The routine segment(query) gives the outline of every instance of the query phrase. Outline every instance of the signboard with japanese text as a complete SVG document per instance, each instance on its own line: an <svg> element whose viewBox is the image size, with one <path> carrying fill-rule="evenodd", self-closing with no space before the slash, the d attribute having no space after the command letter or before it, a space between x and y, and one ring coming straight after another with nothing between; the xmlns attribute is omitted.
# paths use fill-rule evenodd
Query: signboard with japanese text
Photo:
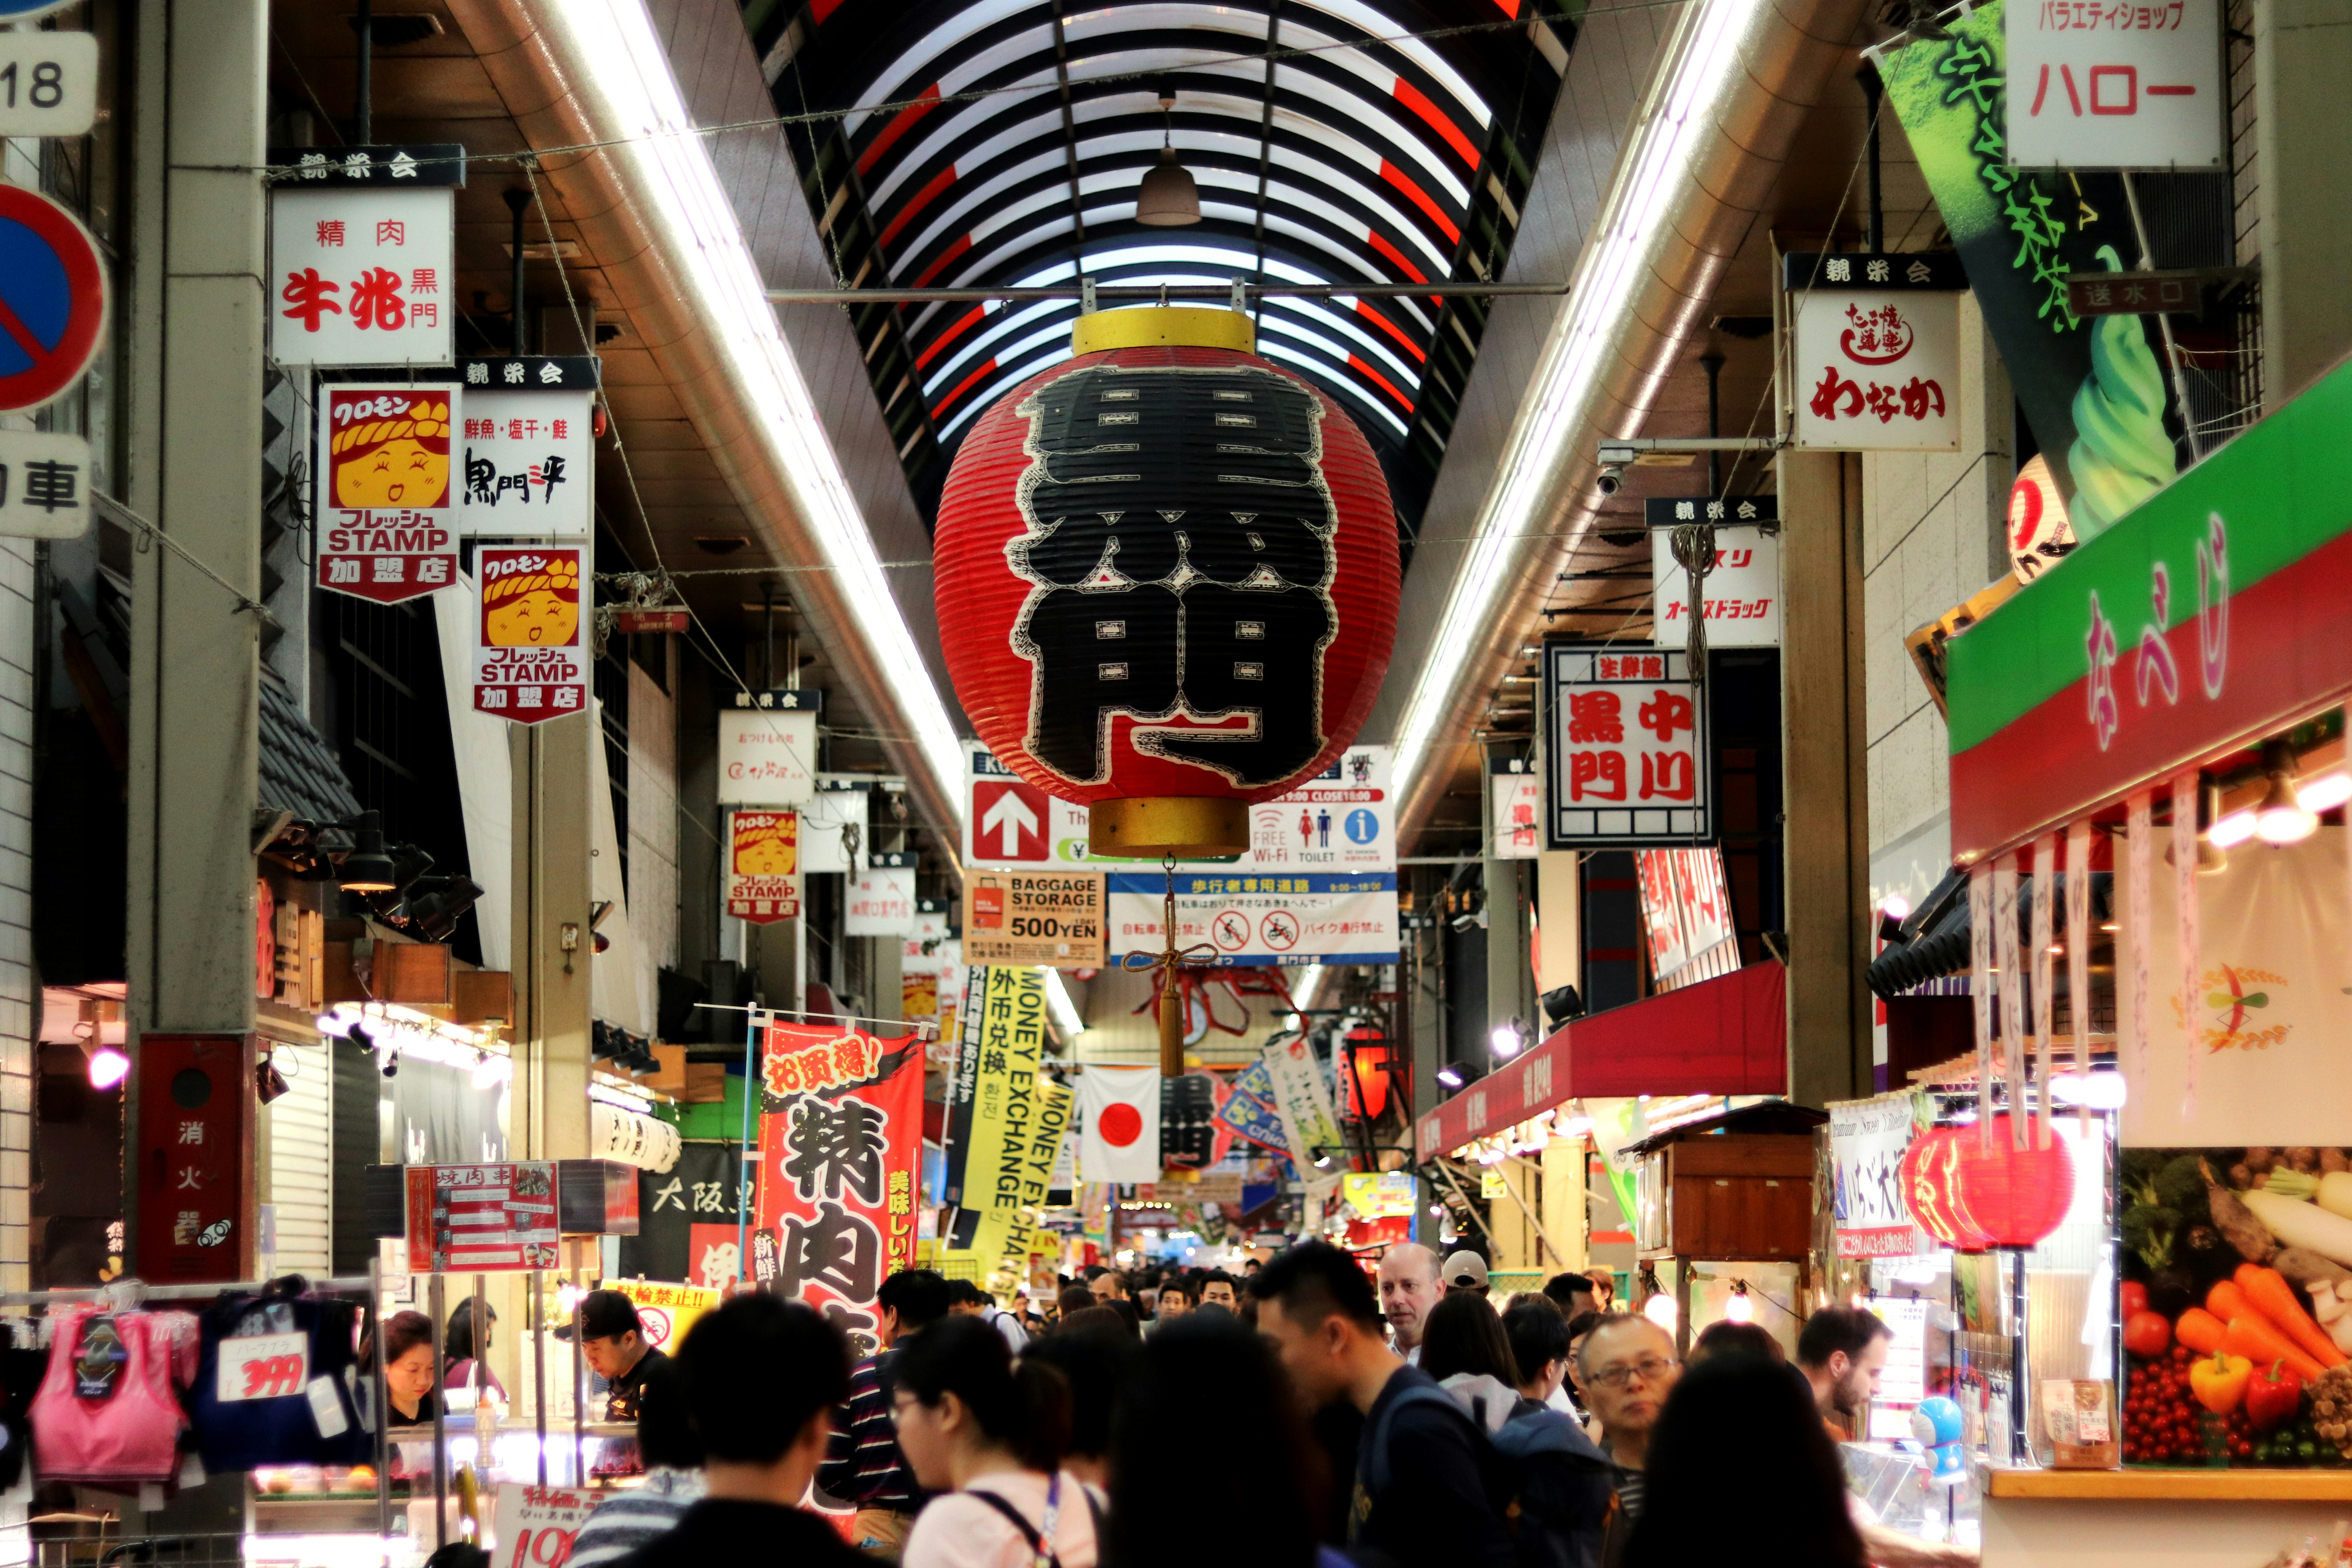
<svg viewBox="0 0 2352 1568"><path fill-rule="evenodd" d="M1818 270L1792 299L1793 443L1801 447L1884 450L1958 450L1960 439L1958 325L1957 295L1910 282L1913 268L1923 280L1935 270L1923 259L1895 256L1823 256Z"/></svg>
<svg viewBox="0 0 2352 1568"><path fill-rule="evenodd" d="M1395 793L1391 780L1393 749L1385 746L1351 746L1326 770L1285 795L1250 806L1251 850L1236 859L1179 863L1181 868L1229 866L1257 870L1395 870ZM1122 864L1092 857L1087 849L1090 816L1087 806L1057 799L1016 778L982 746L969 743L964 847L966 864L1052 868Z"/></svg>
<svg viewBox="0 0 2352 1568"><path fill-rule="evenodd" d="M524 547L482 547L476 556L478 604L475 625L474 709L491 716L527 725L586 710L591 692L591 658L586 645L585 609L592 592L583 582L583 547L532 545Z"/></svg>
<svg viewBox="0 0 2352 1568"><path fill-rule="evenodd" d="M318 587L379 603L398 603L441 591L457 583L458 552L451 433L459 398L452 385L401 384L333 384L321 389L315 455L317 493L314 545Z"/></svg>
<svg viewBox="0 0 2352 1568"><path fill-rule="evenodd" d="M950 1251L966 1253L983 1274L1017 1257L1024 1262L1036 1242L1034 1209L1044 1203L1062 1142L1070 1126L1070 1090L1040 1075L1048 1035L1046 979L1035 967L998 965L971 968L961 1024L961 1037L948 1083L945 1203L956 1209L947 1239Z"/></svg>
<svg viewBox="0 0 2352 1568"><path fill-rule="evenodd" d="M1301 1171L1311 1171L1318 1151L1343 1149L1344 1142L1315 1050L1305 1036L1292 1035L1267 1042L1259 1054L1274 1092L1272 1100L1291 1137L1291 1156Z"/></svg>
<svg viewBox="0 0 2352 1568"><path fill-rule="evenodd" d="M814 710L724 709L719 711L719 798L726 804L751 806L797 806L807 803L815 792L817 714Z"/></svg>
<svg viewBox="0 0 2352 1568"><path fill-rule="evenodd" d="M1494 758L1490 766L1490 840L1486 852L1494 858L1519 859L1538 858L1542 851L1542 797L1539 764L1534 759Z"/></svg>
<svg viewBox="0 0 2352 1568"><path fill-rule="evenodd" d="M271 356L285 366L446 366L453 357L455 320L454 191L445 188L397 188L327 184L311 189L297 180L271 192Z"/></svg>
<svg viewBox="0 0 2352 1568"><path fill-rule="evenodd" d="M409 1165L404 1169L406 1235L411 1268L417 1272L488 1272L551 1268L558 1266L559 1235L554 1163L551 1161L489 1164Z"/></svg>
<svg viewBox="0 0 2352 1568"><path fill-rule="evenodd" d="M1416 1186L1414 1175L1408 1170L1379 1173L1346 1173L1341 1179L1341 1197L1363 1219L1411 1217L1416 1207Z"/></svg>
<svg viewBox="0 0 2352 1568"><path fill-rule="evenodd" d="M1396 873L1256 875L1239 865L1180 870L1176 879L1179 947L1207 949L1187 963L1232 966L1305 965L1320 963L1387 963L1398 962ZM1109 899L1109 951L1114 957L1133 952L1158 953L1164 950L1164 876L1161 872L1114 871L1108 873Z"/></svg>
<svg viewBox="0 0 2352 1568"><path fill-rule="evenodd" d="M594 360L512 358L467 361L458 369L466 389L460 422L462 489L458 514L459 530L467 537L564 538L586 536L593 503L593 406L595 381Z"/></svg>
<svg viewBox="0 0 2352 1568"><path fill-rule="evenodd" d="M1687 658L1682 649L1639 650L1615 644L1549 641L1544 644L1543 704L1547 849L1637 847L1703 840L1712 836L1711 767L1703 693L1688 680Z"/></svg>
<svg viewBox="0 0 2352 1568"><path fill-rule="evenodd" d="M885 1040L861 1030L785 1024L770 1017L761 1021L759 1157L755 1205L758 1229L773 1242L772 1289L818 1307L849 1336L858 1356L878 1348L872 1301L883 1279L914 1264L922 1132L923 1055L913 1037Z"/></svg>
<svg viewBox="0 0 2352 1568"><path fill-rule="evenodd" d="M2219 170L2225 167L2227 106L2221 0L2011 0L2006 17L2010 105L2008 116L2009 163L2026 169Z"/></svg>
<svg viewBox="0 0 2352 1568"><path fill-rule="evenodd" d="M599 1289L623 1293L637 1309L645 1343L674 1356L679 1342L699 1316L718 1306L722 1299L720 1289L709 1283L698 1286L626 1279L600 1280Z"/></svg>
<svg viewBox="0 0 2352 1568"><path fill-rule="evenodd" d="M1849 1258L1906 1257L1932 1250L1932 1244L1916 1225L1904 1201L1898 1171L1914 1136L1915 1110L1912 1094L1905 1091L1857 1101L1831 1103L1828 1107L1833 1174L1833 1211L1837 1258Z"/></svg>
<svg viewBox="0 0 2352 1568"><path fill-rule="evenodd" d="M1239 1078L1215 1113L1215 1121L1240 1138L1275 1152L1287 1155L1291 1146L1286 1129L1279 1113L1267 1099L1244 1086L1244 1080L1255 1075L1263 1085L1263 1095L1272 1095L1271 1080L1265 1079L1262 1063L1257 1063Z"/></svg>
<svg viewBox="0 0 2352 1568"><path fill-rule="evenodd" d="M1636 877L1649 948L1653 982L1664 991L1739 968L1740 956L1720 849L1711 846L1637 850Z"/></svg>
<svg viewBox="0 0 2352 1568"><path fill-rule="evenodd" d="M518 1482L502 1482L498 1485L493 1522L494 1562L505 1562L512 1568L562 1568L571 1554L574 1538L604 1494L595 1490L540 1486Z"/></svg>
<svg viewBox="0 0 2352 1568"><path fill-rule="evenodd" d="M874 853L865 870L846 879L844 932L847 936L903 937L915 928L916 852L903 850Z"/></svg>
<svg viewBox="0 0 2352 1568"><path fill-rule="evenodd" d="M737 1142L682 1141L676 1163L667 1172L638 1171L639 1233L619 1238L616 1272L634 1279L684 1281L704 1289L722 1289L743 1276L740 1201L746 1185L747 1168Z"/></svg>
<svg viewBox="0 0 2352 1568"><path fill-rule="evenodd" d="M89 517L89 445L85 437L47 432L0 429L0 538L77 539L88 531Z"/></svg>
<svg viewBox="0 0 2352 1568"><path fill-rule="evenodd" d="M759 925L798 918L801 910L797 818L793 812L729 811L729 856L726 899L729 916Z"/></svg>
<svg viewBox="0 0 2352 1568"><path fill-rule="evenodd" d="M965 875L962 922L965 958L973 964L1034 964L1060 968L1099 967L1105 961L1105 879L1101 871L1003 871L971 868Z"/></svg>
<svg viewBox="0 0 2352 1568"><path fill-rule="evenodd" d="M1768 533L1754 526L1723 526L1717 529L1715 559L1703 580L1702 605L1706 641L1710 647L1779 647L1781 637L1780 543L1777 532ZM1686 637L1691 595L1688 574L1674 557L1671 531L1654 529L1651 535L1654 592L1654 638L1662 643L1680 645ZM1731 513L1750 501L1715 502L1670 501L1674 508L1688 507L1696 513L1717 508Z"/></svg>
<svg viewBox="0 0 2352 1568"><path fill-rule="evenodd" d="M866 834L875 779L870 775L819 773L812 795L800 806L802 867L804 871L845 874L856 869L859 855L868 843Z"/></svg>

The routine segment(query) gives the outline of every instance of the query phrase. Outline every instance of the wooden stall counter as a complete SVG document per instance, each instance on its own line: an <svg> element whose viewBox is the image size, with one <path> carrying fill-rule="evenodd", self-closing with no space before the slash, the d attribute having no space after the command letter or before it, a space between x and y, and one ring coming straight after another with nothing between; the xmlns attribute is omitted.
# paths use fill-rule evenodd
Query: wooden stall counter
<svg viewBox="0 0 2352 1568"><path fill-rule="evenodd" d="M2311 1540L2321 1546L2352 1517L2352 1469L2130 1469L2114 1471L1996 1469L1984 1475L1982 1533L1984 1568L2186 1568L2231 1563L2256 1568L2279 1551Z"/></svg>

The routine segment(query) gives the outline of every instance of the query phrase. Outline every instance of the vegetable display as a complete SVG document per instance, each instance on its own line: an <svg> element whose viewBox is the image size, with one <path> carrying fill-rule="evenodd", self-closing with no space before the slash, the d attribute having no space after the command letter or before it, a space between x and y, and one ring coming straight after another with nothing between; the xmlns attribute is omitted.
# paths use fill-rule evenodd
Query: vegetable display
<svg viewBox="0 0 2352 1568"><path fill-rule="evenodd" d="M2126 1463L2291 1466L2352 1462L2352 1149L2315 1147L2125 1150L2120 1158L2124 1278L2117 1291L2118 1323L2128 1364L2123 1443Z"/></svg>

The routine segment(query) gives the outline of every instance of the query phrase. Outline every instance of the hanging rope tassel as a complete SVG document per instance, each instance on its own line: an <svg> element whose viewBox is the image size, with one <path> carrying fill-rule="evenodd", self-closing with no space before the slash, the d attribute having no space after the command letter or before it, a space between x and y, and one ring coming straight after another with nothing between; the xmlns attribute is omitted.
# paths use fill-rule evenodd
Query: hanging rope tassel
<svg viewBox="0 0 2352 1568"><path fill-rule="evenodd" d="M1686 635L1686 656L1691 683L1695 686L1704 684L1706 664L1706 644L1704 622L1704 580L1712 568L1717 553L1715 528L1706 522L1677 525L1671 534L1671 549L1675 559L1685 571L1689 582L1688 624Z"/></svg>
<svg viewBox="0 0 2352 1568"><path fill-rule="evenodd" d="M1175 862L1172 854L1163 858L1165 883L1163 911L1164 951L1160 960L1161 967L1159 1019L1161 1074L1165 1077L1180 1076L1183 1071L1184 1005L1179 977L1181 962L1177 943L1177 918L1174 882Z"/></svg>

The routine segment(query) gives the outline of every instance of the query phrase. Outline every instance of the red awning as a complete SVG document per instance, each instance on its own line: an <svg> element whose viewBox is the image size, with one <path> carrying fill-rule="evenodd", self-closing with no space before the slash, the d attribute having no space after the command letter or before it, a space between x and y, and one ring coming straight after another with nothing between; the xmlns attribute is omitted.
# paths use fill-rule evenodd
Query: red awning
<svg viewBox="0 0 2352 1568"><path fill-rule="evenodd" d="M1422 1117L1415 1131L1419 1157L1425 1160L1502 1131L1573 1099L1649 1096L1785 1094L1787 1090L1786 973L1783 964L1769 961L1577 1021Z"/></svg>

